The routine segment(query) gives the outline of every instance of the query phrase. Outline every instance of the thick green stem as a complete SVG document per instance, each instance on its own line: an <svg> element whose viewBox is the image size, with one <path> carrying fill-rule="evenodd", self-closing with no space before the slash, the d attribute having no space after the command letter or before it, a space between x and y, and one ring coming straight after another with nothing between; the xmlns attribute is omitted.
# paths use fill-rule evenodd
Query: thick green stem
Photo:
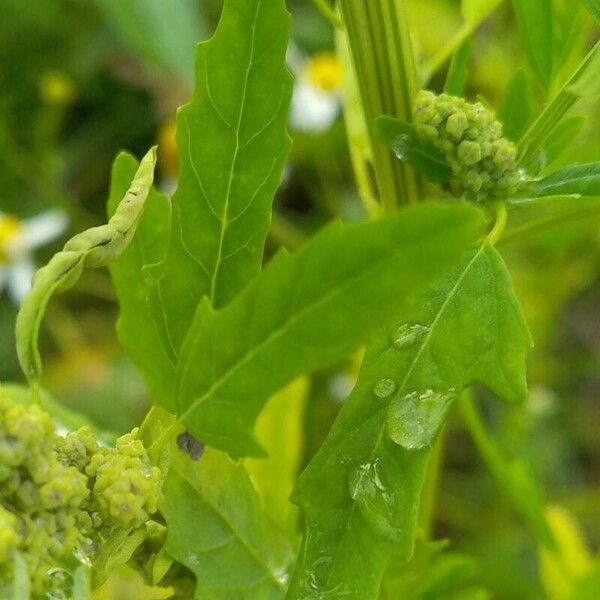
<svg viewBox="0 0 600 600"><path fill-rule="evenodd" d="M410 121L413 100L418 90L415 63L408 28L405 4L403 0L340 0L340 6L346 27L353 61L353 65L373 152L372 156L380 201L386 212L392 212L398 205L414 203L418 200L418 188L416 175L410 167L397 159L385 145L374 139L372 132L373 121L380 115L388 115Z"/></svg>

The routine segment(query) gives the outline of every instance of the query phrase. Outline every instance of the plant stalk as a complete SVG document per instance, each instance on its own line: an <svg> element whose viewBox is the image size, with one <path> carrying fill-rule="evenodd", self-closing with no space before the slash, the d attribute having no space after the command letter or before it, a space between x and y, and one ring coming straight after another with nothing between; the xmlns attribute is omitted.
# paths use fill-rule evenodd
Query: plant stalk
<svg viewBox="0 0 600 600"><path fill-rule="evenodd" d="M416 175L412 168L398 160L384 144L373 138L372 124L379 115L388 115L407 121L411 119L412 103L418 89L414 55L411 43L404 0L340 0L340 6L348 37L354 70L360 94L364 115L373 152L372 157L380 202L386 212L391 212L399 205L410 204L418 201L418 184Z"/></svg>

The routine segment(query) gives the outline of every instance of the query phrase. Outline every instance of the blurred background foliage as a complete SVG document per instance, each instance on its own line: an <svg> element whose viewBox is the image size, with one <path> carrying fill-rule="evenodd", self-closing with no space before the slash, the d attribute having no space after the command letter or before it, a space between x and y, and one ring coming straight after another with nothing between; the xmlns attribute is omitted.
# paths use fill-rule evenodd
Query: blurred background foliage
<svg viewBox="0 0 600 600"><path fill-rule="evenodd" d="M23 219L55 207L69 214L71 233L103 222L111 161L119 150L128 149L140 157L151 144L159 142L159 180L165 189L173 189L178 169L173 140L175 108L186 102L192 92L194 43L211 35L220 11L220 0L2 0L0 11L0 211ZM507 407L488 397L482 405L491 430L508 456L524 458L543 487L549 502L566 507L577 521L591 553L600 546L600 218L575 222L502 246L537 345L530 355L530 399L523 407ZM299 79L316 86L333 101L314 122L292 121L293 151L277 201L269 248L300 245L305 236L335 216L348 220L363 218L355 187L343 121L338 114L339 75L333 31L309 0L288 0L294 23L290 65ZM43 345L48 367L44 386L61 402L85 414L101 428L121 433L140 422L148 403L143 383L116 343L114 325L118 311L107 272L88 272L74 291L53 301L43 333ZM435 537L452 539L452 548L477 557L477 580L499 599L561 598L537 577L540 565L533 542L488 473L457 417L448 425L443 471L435 517ZM498 108L504 91L517 69L526 69L534 99L542 96L534 75L530 72L509 3L503 3L473 36L467 97L479 95ZM303 427L290 438L305 450L300 462L305 464L321 442L351 386L356 364L351 362L332 371L318 373L302 384L309 390L303 415ZM459 31L461 23L459 0L409 0L415 47L422 63L435 56ZM20 381L12 334L17 307L4 294L0 298L0 380ZM578 111L588 117L568 157L569 162L600 159L600 113L597 102ZM572 63L576 63L598 34L585 12L569 0L556 0L557 10L575 12ZM45 262L64 240L58 240L37 253L37 263ZM443 85L444 68L430 83L438 91Z"/></svg>

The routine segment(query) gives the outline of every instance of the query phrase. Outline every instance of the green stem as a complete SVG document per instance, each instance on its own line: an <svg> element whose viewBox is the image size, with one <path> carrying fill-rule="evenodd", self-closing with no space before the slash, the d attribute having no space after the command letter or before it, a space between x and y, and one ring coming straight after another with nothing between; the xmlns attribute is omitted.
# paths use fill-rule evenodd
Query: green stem
<svg viewBox="0 0 600 600"><path fill-rule="evenodd" d="M550 549L554 549L555 540L543 514L536 513L535 505L542 502L535 482L513 481L517 473L512 469L514 465L508 461L489 434L477 409L470 390L466 390L459 399L459 408L462 419L479 453L490 472L506 495L514 511L521 516L538 545Z"/></svg>
<svg viewBox="0 0 600 600"><path fill-rule="evenodd" d="M339 28L343 27L343 23L341 19L333 8L324 0L313 0L313 3L326 20L328 20L334 27Z"/></svg>
<svg viewBox="0 0 600 600"><path fill-rule="evenodd" d="M417 91L417 81L414 57L410 39L404 0L341 0L340 5L351 51L353 66L372 149L372 158L380 201L386 212L391 212L400 204L410 204L418 201L418 185L417 178L412 168L398 160L386 146L373 138L372 125L376 117L384 114L410 121L412 112L412 103Z"/></svg>
<svg viewBox="0 0 600 600"><path fill-rule="evenodd" d="M500 201L495 204L495 222L493 227L488 236L488 241L490 245L495 246L501 238L506 228L507 222L507 211L505 202Z"/></svg>

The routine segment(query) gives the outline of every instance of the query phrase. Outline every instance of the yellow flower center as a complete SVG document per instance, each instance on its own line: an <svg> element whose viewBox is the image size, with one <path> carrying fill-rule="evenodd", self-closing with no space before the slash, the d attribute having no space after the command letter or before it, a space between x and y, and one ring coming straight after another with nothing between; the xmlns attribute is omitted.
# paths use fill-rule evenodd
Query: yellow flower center
<svg viewBox="0 0 600 600"><path fill-rule="evenodd" d="M10 254L8 248L10 243L18 234L21 228L21 224L19 220L13 217L5 215L0 215L0 263L8 262Z"/></svg>
<svg viewBox="0 0 600 600"><path fill-rule="evenodd" d="M338 91L341 86L343 78L343 67L341 62L336 55L330 52L322 52L312 56L307 66L307 76L310 82L316 87L330 93Z"/></svg>

